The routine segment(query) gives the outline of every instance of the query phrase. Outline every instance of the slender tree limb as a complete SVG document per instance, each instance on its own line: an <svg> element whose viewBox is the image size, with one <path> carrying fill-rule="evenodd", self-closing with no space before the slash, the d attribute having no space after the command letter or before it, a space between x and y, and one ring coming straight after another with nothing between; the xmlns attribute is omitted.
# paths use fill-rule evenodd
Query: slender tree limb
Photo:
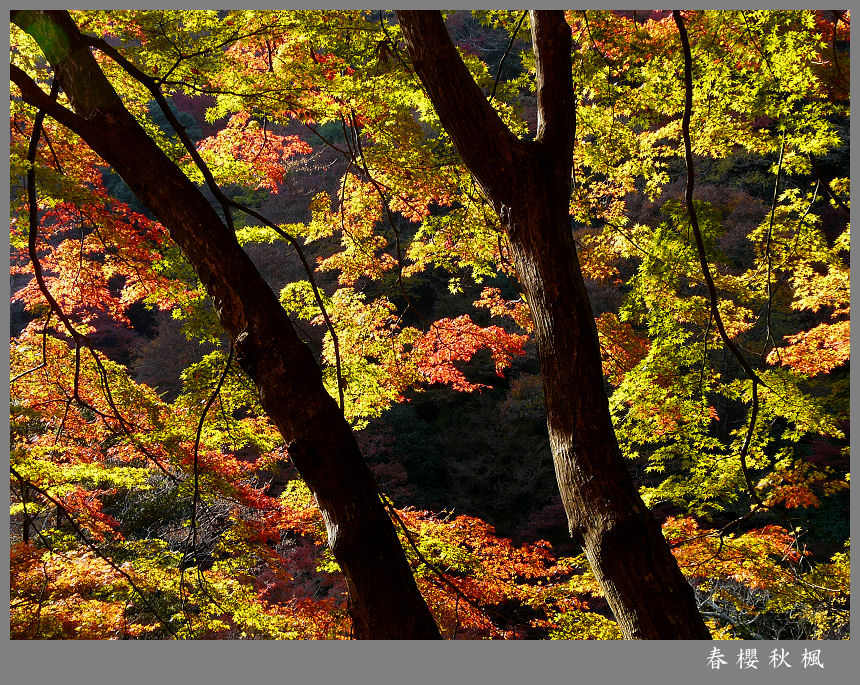
<svg viewBox="0 0 860 685"><path fill-rule="evenodd" d="M760 505L760 500L753 486L748 472L746 460L758 412L758 383L768 387L755 372L736 345L727 334L718 306L718 296L710 270L693 199L695 172L691 148L690 125L693 98L692 61L689 39L680 10L673 10L673 17L678 29L682 47L684 62L685 105L682 122L682 126L687 174L685 202L694 236L701 268L708 290L711 310L715 325L726 346L752 381L753 407L748 430L740 456L741 466L751 500Z"/></svg>
<svg viewBox="0 0 860 685"><path fill-rule="evenodd" d="M327 329L332 338L335 357L335 366L340 408L342 413L345 411L344 386L339 340L337 333L323 300L312 269L298 240L258 212L240 203L230 200L231 205L260 221L279 235L295 249L298 256L309 279L317 306L319 307Z"/></svg>
<svg viewBox="0 0 860 685"><path fill-rule="evenodd" d="M727 347L750 378L757 377L755 372L727 333L718 307L719 299L711 273L693 199L695 180L695 172L691 148L690 127L693 94L692 71L692 61L689 40L680 11L673 9L673 16L680 33L684 59L685 106L682 122L682 130L687 170L687 177L685 193L685 202L696 245L701 268L708 292L715 325ZM760 380L761 384L767 386Z"/></svg>
<svg viewBox="0 0 860 685"><path fill-rule="evenodd" d="M193 560L197 562L197 512L200 500L199 477L199 448L203 426L208 412L218 395L232 363L234 352L234 344L231 340L228 357L214 390L210 395L203 409L197 426L193 450L193 489L192 510L190 524L190 532Z"/></svg>
<svg viewBox="0 0 860 685"><path fill-rule="evenodd" d="M34 276L40 290L47 301L51 310L56 313L76 344L85 343L85 337L77 331L47 287L40 261L39 262L36 245L39 225L36 192L35 160L43 124L48 108L40 106L34 121L33 129L28 147L27 158L29 164L26 176L26 185L28 204L29 230L28 235L28 253L34 269ZM49 102L55 102L59 91L59 82L54 80L51 87L51 93L47 97Z"/></svg>
<svg viewBox="0 0 860 685"><path fill-rule="evenodd" d="M786 132L783 128L777 171L774 186L765 250L767 267L766 286L767 305L766 310L766 337L764 347L762 351L762 359L764 359L769 346L776 346L772 333L772 321L771 317L772 311L773 294L771 284L772 265L771 248L773 226L778 197L779 186L786 140Z"/></svg>
<svg viewBox="0 0 860 685"><path fill-rule="evenodd" d="M512 34L505 50L497 66L494 84L489 99L490 100L494 99L497 88L501 75L504 63L509 54L517 35L524 20L528 13L525 9L521 14Z"/></svg>
<svg viewBox="0 0 860 685"><path fill-rule="evenodd" d="M748 428L740 454L741 469L746 485L749 496L754 503L761 506L762 502L752 483L747 462L747 458L755 427L758 414L759 406L757 387L758 381L757 377L752 378L752 406Z"/></svg>
<svg viewBox="0 0 860 685"><path fill-rule="evenodd" d="M713 313L709 311L709 316L703 339L703 347L702 364L700 372L699 391L700 397L704 407L704 375L708 359L708 338L710 333L710 329L713 319Z"/></svg>

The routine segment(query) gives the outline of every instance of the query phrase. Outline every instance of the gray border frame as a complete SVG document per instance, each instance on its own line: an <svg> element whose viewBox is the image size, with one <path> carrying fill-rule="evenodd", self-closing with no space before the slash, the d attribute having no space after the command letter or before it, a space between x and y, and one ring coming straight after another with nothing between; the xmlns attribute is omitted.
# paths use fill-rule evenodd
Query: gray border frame
<svg viewBox="0 0 860 685"><path fill-rule="evenodd" d="M634 642L296 642L118 642L11 642L6 629L0 644L0 682L14 684L140 684L205 683L209 685L255 683L445 683L505 684L540 683L673 684L701 683L779 685L851 682L852 665L860 663L851 641L781 642L702 641L678 643L670 641ZM88 9L105 6L198 8L209 3L166 2L156 3L115 0L110 3L75 2L75 8ZM759 669L739 671L736 662L738 649L757 648ZM773 648L788 649L791 669L772 670L767 661ZM821 649L822 668L802 669L799 659L803 649ZM447 8L463 4L463 0L446 3L435 0L404 0L396 6ZM654 6L636 0L595 4L588 8L646 9ZM719 670L710 670L705 660L714 646L722 651L728 663ZM352 3L315 2L306 4L288 0L287 5L323 9L338 8ZM0 345L0 376L9 388L8 348ZM274 6L274 0L241 1L223 4L238 7ZM2 422L0 444L8 459L9 426ZM851 527L856 526L857 493L851 491ZM778 2L777 7L799 9L809 6L799 2ZM0 393L0 413L8 411L9 394ZM855 435L860 428L860 420L852 410L850 426ZM4 610L8 612L9 582L2 585ZM860 379L852 368L850 389L856 392ZM8 537L0 537L3 558L8 559ZM0 306L0 314L8 331L9 308ZM8 302L9 284L4 278L0 290ZM754 0L743 8L774 6ZM58 8L63 5L36 2L40 9ZM496 2L477 2L482 7L508 7ZM855 267L856 243L852 240L851 267ZM852 616L852 635L856 634L860 620ZM858 160L851 154L851 172L854 177ZM856 94L857 74L851 78L852 94ZM691 8L704 9L713 5L690 3ZM852 321L852 340L860 326ZM840 5L853 10L857 0ZM8 152L8 137L3 137L3 148ZM8 499L8 481L2 485ZM852 296L859 292L852 282ZM9 254L2 256L8 268ZM8 185L8 167L3 168ZM852 138L857 129L851 122ZM852 566L857 556L852 550Z"/></svg>

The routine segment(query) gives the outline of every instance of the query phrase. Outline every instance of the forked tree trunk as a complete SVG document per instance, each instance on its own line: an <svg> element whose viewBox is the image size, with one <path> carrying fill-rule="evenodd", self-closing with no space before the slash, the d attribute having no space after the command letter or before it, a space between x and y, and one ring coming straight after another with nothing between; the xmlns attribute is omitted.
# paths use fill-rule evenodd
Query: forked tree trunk
<svg viewBox="0 0 860 685"><path fill-rule="evenodd" d="M328 544L346 576L356 635L361 638L392 639L437 639L441 635L416 585L390 519L378 497L374 479L339 408L323 387L320 370L307 347L300 341L282 307L245 252L194 184L168 159L130 115L96 63L72 18L64 11L14 11L11 19L37 41L74 108L73 112L55 104L20 70L12 66L12 80L20 87L25 100L73 130L122 176L143 204L149 207L166 227L196 271L213 300L222 326L235 343L238 360L257 386L262 405L284 437L296 467L315 496L327 528Z"/></svg>
<svg viewBox="0 0 860 685"><path fill-rule="evenodd" d="M575 249L569 214L570 185L575 114L571 81L571 33L561 11L531 11L533 45L537 61L538 130L534 141L518 141L494 112L459 57L438 12L398 11L398 17L414 66L457 150L495 205L512 247L515 267L532 312L543 379L549 436L557 478L572 536L580 541L624 636L629 639L709 639L709 635L696 604L693 591L681 573L653 515L642 502L618 448L604 388L597 331Z"/></svg>

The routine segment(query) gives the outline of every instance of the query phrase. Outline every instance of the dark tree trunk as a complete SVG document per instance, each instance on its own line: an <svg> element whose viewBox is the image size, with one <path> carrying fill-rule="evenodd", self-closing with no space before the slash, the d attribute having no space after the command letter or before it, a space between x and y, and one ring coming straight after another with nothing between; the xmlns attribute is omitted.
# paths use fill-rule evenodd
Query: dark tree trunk
<svg viewBox="0 0 860 685"><path fill-rule="evenodd" d="M517 141L488 104L456 52L438 12L397 11L412 62L463 159L493 201L511 244L517 273L532 311L543 379L550 442L559 486L572 536L583 544L589 562L626 639L709 639L709 635L696 604L693 591L681 573L654 517L642 502L618 448L603 383L601 360L595 323L575 250L568 211L575 115L571 84L570 31L561 11L531 11L532 36L537 63L538 127L535 141Z"/></svg>
<svg viewBox="0 0 860 685"><path fill-rule="evenodd" d="M74 113L55 104L21 71L12 66L13 81L21 88L24 99L72 129L121 175L141 201L155 213L192 264L214 302L221 324L234 342L238 360L258 388L263 407L283 435L296 468L314 494L326 524L329 546L346 576L356 634L360 638L389 639L425 639L441 637L435 622L418 590L391 521L378 496L375 482L337 405L322 386L320 370L308 348L299 339L282 307L237 241L197 188L161 151L134 120L100 70L72 19L66 12L13 12L13 21L37 40L74 108Z"/></svg>

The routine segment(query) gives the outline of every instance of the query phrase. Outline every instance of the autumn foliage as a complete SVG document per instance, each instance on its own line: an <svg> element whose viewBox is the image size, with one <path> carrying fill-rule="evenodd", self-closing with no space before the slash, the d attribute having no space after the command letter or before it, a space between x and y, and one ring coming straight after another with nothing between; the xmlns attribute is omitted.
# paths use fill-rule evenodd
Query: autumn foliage
<svg viewBox="0 0 860 685"><path fill-rule="evenodd" d="M568 11L573 40L577 128L570 219L594 307L606 386L621 448L716 637L735 638L842 638L848 636L848 372L850 361L848 11L685 11L696 68L693 147L702 178L696 201L725 330L758 374L754 384L730 353L716 325L682 201L681 60L676 27L668 13ZM344 639L352 636L346 585L326 542L323 517L218 325L203 286L164 228L82 140L48 115L30 149L37 112L12 85L10 118L10 225L13 331L10 341L11 637L15 639L243 638ZM386 426L393 412L423 397L488 398L486 456L535 416L543 431L542 391L526 380L536 367L534 324L495 213L460 161L407 62L393 15L384 11L109 10L71 13L84 34L106 38L171 99L195 105L182 115L199 127L192 143L224 194L267 215L278 230L236 210L236 237L252 254L275 260L270 283L321 365L323 383L360 437ZM584 556L568 541L524 534L525 523L558 500L534 502L503 535L473 511L418 508L404 494L420 491L392 448L366 439L365 455L409 483L398 494L382 493L419 587L444 636L453 639L616 639L621 636ZM466 64L507 125L522 139L534 134L534 62L519 11L448 15L501 49L463 40ZM205 186L204 176L146 88L105 51L94 48L102 69L146 132L193 181ZM194 358L169 393L139 381L141 330L148 317L183 329ZM32 38L12 24L11 61L47 92L54 77ZM516 27L504 77L497 79L497 61ZM475 501L491 487L476 476ZM32 224L28 173L36 180ZM292 255L298 244L309 271Z"/></svg>

